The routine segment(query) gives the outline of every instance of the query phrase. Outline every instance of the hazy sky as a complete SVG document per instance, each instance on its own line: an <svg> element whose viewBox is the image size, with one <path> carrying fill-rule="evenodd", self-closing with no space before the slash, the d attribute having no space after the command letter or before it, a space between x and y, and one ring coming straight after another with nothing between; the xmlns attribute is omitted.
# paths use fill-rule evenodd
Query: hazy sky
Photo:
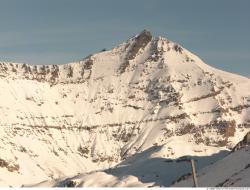
<svg viewBox="0 0 250 190"><path fill-rule="evenodd" d="M80 59L90 54L105 48L109 49L141 31L145 28L149 29L155 36L160 35L179 43L202 58L206 63L218 68L250 77L250 0L167 0L0 0L0 60L5 61L24 62L32 64L61 64Z"/></svg>

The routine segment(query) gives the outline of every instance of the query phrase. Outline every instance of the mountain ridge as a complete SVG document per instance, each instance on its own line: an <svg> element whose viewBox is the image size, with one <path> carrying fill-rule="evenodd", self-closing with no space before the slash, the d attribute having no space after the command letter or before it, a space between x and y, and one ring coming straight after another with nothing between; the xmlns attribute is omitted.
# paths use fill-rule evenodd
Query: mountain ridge
<svg viewBox="0 0 250 190"><path fill-rule="evenodd" d="M144 31L112 49L88 56L81 61L62 65L33 66L25 64L0 63L0 88L4 90L0 91L1 129L0 147L2 152L0 156L0 176L5 184L17 186L24 184L33 184L48 180L53 180L67 176L107 169L115 166L134 155L158 146L162 147L150 156L156 155L163 159L176 159L185 155L198 156L209 156L234 147L250 129L250 114L250 80L246 78L220 71L205 64L196 56L176 43L161 37L153 38L149 31Z"/></svg>
<svg viewBox="0 0 250 190"><path fill-rule="evenodd" d="M40 65L29 63L31 64L23 63L18 63L7 61L9 62L0 61L1 70L3 73L9 70L9 71L16 72L18 68L22 68L24 72L24 73L29 72L31 73L33 70L37 73L37 69L41 69L41 74L49 73L51 69L52 74L53 76L53 72L57 72L58 68L61 67L78 63L84 64L83 63L91 58L93 54L90 54L79 61L78 61L67 63L55 65L56 64L50 64L46 65L44 64ZM150 31L146 29L145 28L142 32L132 37L128 40L125 43L129 43L133 40L137 38L139 39L142 38L142 41L147 40L147 43L151 41L163 40L175 44L175 47L178 52L178 50L186 49L177 43L171 41L161 36L158 36L154 38L153 37ZM219 68L214 68L211 66L205 64L205 65L202 66L209 67L210 69L214 69L218 71L232 75L249 79L248 77L244 76L234 73L232 73L218 69ZM99 52L95 53L95 55L103 52L110 51L124 44L124 42L116 47L109 50L103 50ZM140 47L139 45L138 49L143 48L142 46ZM191 54L195 55L191 51Z"/></svg>

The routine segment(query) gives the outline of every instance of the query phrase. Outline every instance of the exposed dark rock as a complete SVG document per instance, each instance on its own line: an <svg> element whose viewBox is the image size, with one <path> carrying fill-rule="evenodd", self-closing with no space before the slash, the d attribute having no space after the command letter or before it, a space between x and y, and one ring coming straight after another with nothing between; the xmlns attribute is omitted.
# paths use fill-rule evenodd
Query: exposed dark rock
<svg viewBox="0 0 250 190"><path fill-rule="evenodd" d="M0 167L4 168L2 167L8 168L6 169L10 172L19 171L20 166L17 164L13 164L8 162L3 159L0 158Z"/></svg>
<svg viewBox="0 0 250 190"><path fill-rule="evenodd" d="M248 132L244 137L242 141L241 141L234 147L232 151L235 151L245 147L246 146L250 145L250 132Z"/></svg>
<svg viewBox="0 0 250 190"><path fill-rule="evenodd" d="M182 53L183 50L182 47L177 44L175 44L174 43L173 48L176 52Z"/></svg>
<svg viewBox="0 0 250 190"><path fill-rule="evenodd" d="M59 76L59 69L58 65L52 65L51 74L51 81L53 82L57 81L56 80Z"/></svg>
<svg viewBox="0 0 250 190"><path fill-rule="evenodd" d="M143 30L135 39L133 44L131 46L126 56L124 61L121 65L119 69L120 74L124 73L126 69L129 65L129 61L135 58L140 49L144 49L148 43L152 40L152 36L150 32L146 30Z"/></svg>
<svg viewBox="0 0 250 190"><path fill-rule="evenodd" d="M76 182L71 180L67 181L63 184L63 187L76 187Z"/></svg>
<svg viewBox="0 0 250 190"><path fill-rule="evenodd" d="M69 66L68 69L67 77L69 78L73 77L73 70L72 66Z"/></svg>
<svg viewBox="0 0 250 190"><path fill-rule="evenodd" d="M83 147L80 145L77 150L78 150L79 153L83 155L90 153L89 152L89 151L88 147Z"/></svg>

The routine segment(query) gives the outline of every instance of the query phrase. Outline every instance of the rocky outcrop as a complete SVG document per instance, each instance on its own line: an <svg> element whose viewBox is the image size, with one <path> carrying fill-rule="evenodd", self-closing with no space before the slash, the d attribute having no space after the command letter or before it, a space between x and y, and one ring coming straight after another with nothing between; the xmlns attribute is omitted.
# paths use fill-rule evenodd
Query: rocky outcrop
<svg viewBox="0 0 250 190"><path fill-rule="evenodd" d="M238 143L236 145L233 149L232 152L233 150L233 152L243 148L250 145L250 132L249 132L244 136L243 140L242 140Z"/></svg>
<svg viewBox="0 0 250 190"><path fill-rule="evenodd" d="M128 47L128 51L125 58L124 62L121 65L119 69L119 73L121 74L124 73L129 64L129 61L133 60L136 56L138 54L139 50L143 50L146 46L152 39L152 37L151 33L147 30L143 30L139 35L135 37L133 43Z"/></svg>

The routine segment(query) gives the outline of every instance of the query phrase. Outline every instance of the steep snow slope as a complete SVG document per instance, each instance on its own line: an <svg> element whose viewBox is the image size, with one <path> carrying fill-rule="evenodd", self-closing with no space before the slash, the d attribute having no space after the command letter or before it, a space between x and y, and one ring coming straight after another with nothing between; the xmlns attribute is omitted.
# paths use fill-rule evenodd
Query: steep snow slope
<svg viewBox="0 0 250 190"><path fill-rule="evenodd" d="M148 30L143 32L111 50L91 55L81 61L62 65L37 66L33 65L9 63L0 63L0 174L1 184L17 186L24 184L34 184L43 181L56 179L92 171L106 169L125 161L135 154L142 153L153 147L163 147L157 154L157 158L176 159L184 155L197 156L210 156L232 147L249 131L250 123L250 80L246 78L214 69L206 65L197 57L179 45L161 37L153 38Z"/></svg>

